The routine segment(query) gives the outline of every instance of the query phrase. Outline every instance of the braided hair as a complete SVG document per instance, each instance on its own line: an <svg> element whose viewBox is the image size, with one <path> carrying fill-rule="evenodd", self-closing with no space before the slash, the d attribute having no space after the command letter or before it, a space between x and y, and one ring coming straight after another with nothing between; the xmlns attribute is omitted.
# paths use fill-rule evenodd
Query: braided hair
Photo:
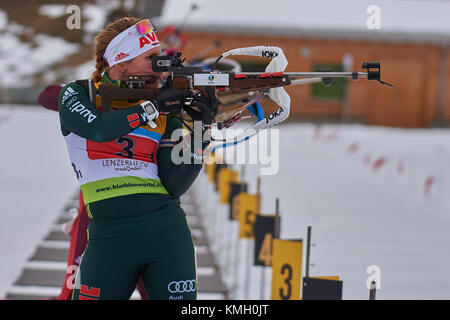
<svg viewBox="0 0 450 320"><path fill-rule="evenodd" d="M123 31L127 29L135 24L142 19L131 17L123 17L113 22L108 24L105 29L100 31L98 35L95 38L95 52L94 57L96 70L92 73L91 77L94 82L98 82L101 78L102 72L105 71L108 65L103 56L108 45L112 40L115 37Z"/></svg>

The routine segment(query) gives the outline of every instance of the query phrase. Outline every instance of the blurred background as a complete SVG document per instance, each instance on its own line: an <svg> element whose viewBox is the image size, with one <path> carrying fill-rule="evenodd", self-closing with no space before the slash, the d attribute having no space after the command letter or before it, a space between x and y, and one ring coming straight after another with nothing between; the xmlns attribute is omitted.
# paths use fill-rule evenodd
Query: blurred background
<svg viewBox="0 0 450 320"><path fill-rule="evenodd" d="M369 294L366 284L372 265L381 270L381 286L376 294L379 299L450 299L450 133L447 128L450 120L450 54L450 1L440 0L240 0L148 0L79 1L43 0L0 0L0 134L3 138L0 165L0 297L54 296L59 290L56 285L33 286L23 278L27 270L56 269L64 273L64 254L59 265L31 261L37 247L67 249L66 244L44 239L60 213L76 205L78 187L60 131L58 114L37 105L37 97L46 86L89 78L94 69L93 56L94 36L108 23L126 15L151 19L157 27L159 38L182 48L183 56L192 62L214 59L222 53L234 48L258 45L281 46L289 62L286 71L363 71L360 64L367 61L381 63L381 80L394 84L393 88L363 79L357 81L338 79L329 87L321 83L287 87L292 100L290 117L280 126L279 141L273 154L279 154L279 172L270 176L260 176L260 165L237 166L241 179L248 181L248 192L262 192L261 213L274 213L276 197L280 200L281 238L306 238L307 225L313 226L312 274L339 275L343 282L343 299L367 299ZM267 272L265 289L260 289L260 275L252 265L251 281L244 280L247 270L239 269L242 278L232 276L231 262L220 254L231 244L226 238L213 244L229 299L270 299L270 276ZM218 214L214 221L219 225L216 236L226 236L220 226L228 225L225 216L228 209L222 206L205 176L201 176L191 190L204 215ZM263 71L268 61L261 58L233 57L243 71ZM270 112L276 106L265 101L265 111Z"/></svg>
<svg viewBox="0 0 450 320"><path fill-rule="evenodd" d="M38 91L46 85L89 76L92 69L92 51L93 37L106 23L123 16L151 17L160 31L171 24L185 34L186 44L182 52L187 59L199 59L217 56L230 49L252 45L269 44L282 47L289 61L287 71L306 71L329 70L336 71L359 70L363 61L380 61L382 68L382 79L395 85L397 90L389 90L365 81L339 81L337 85L327 89L320 84L293 87L288 89L296 103L292 106L292 115L303 119L354 122L367 124L414 128L446 125L450 116L450 101L446 96L450 83L447 79L450 71L448 50L449 24L446 12L450 5L447 1L412 1L400 0L366 1L347 0L339 1L271 1L245 2L232 0L223 5L213 1L143 1L139 0L107 1L38 1L26 0L20 3L2 0L0 26L2 46L1 56L2 75L0 84L2 102L35 103ZM265 62L253 59L242 64L243 70L262 68ZM78 26L74 15L78 10L70 5L78 6L80 12Z"/></svg>

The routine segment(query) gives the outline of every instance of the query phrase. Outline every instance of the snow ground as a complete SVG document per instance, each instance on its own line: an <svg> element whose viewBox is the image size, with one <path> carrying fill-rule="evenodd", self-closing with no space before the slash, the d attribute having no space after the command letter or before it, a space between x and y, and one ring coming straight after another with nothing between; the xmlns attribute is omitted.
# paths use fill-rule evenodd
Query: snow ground
<svg viewBox="0 0 450 320"><path fill-rule="evenodd" d="M23 26L9 20L5 11L0 10L0 41L3 45L0 49L0 67L8 72L8 77L4 77L0 78L0 86L9 88L18 86L25 87L34 85L34 81L33 76L40 72L45 71L45 78L47 83L53 83L57 76L54 72L48 69L53 65L63 61L68 56L77 52L82 46L76 43L70 43L59 37L52 37L45 34L35 34L32 28ZM119 7L121 3L117 0L113 1L98 0L97 2L84 4L80 9L85 20L81 28L84 33L83 41L87 44L92 43L95 35L102 29L105 24L106 18L110 11ZM39 7L39 11L35 14L46 15L52 18L57 18L65 15L68 18L74 11L67 10L71 4L47 4ZM84 78L90 75L95 68L91 61L78 66L73 66L76 74L82 74ZM29 33L34 34L35 46L28 42L23 42L20 37ZM126 1L128 7L130 7L130 1ZM14 48L14 52L11 52L11 48Z"/></svg>
<svg viewBox="0 0 450 320"><path fill-rule="evenodd" d="M2 44L0 51L0 67L8 72L8 77L2 77L0 80L0 85L4 87L31 86L33 83L32 76L37 73L47 69L51 65L58 62L79 49L79 45L73 43L69 43L61 38L53 37L43 34L38 34L34 36L35 41L37 45L34 48L31 43L21 42L19 36L30 32L29 28L8 21L7 16L4 11L0 10L0 40ZM14 48L14 52L11 52L12 48Z"/></svg>
<svg viewBox="0 0 450 320"><path fill-rule="evenodd" d="M280 169L277 175L261 176L262 214L274 213L276 197L280 198L281 224L281 239L302 238L306 246L307 225L312 226L312 236L311 261L315 266L310 268L310 276L327 276L338 275L343 282L343 299L368 299L369 295L366 282L373 271L368 271L369 266L377 266L381 272L380 288L377 292L377 299L450 299L450 204L446 195L450 193L449 172L450 131L433 129L407 130L377 127L333 125L318 126L298 124L280 125ZM218 227L213 233L221 237L215 247L221 261L228 266L236 264L233 257L239 256L239 271L229 270L225 277L228 284L238 283L234 298L260 299L261 267L251 267L250 294L244 295L246 279L242 266L246 264L248 240L239 240L240 252L237 256L234 249L237 236L237 222L227 222L227 206L213 204L217 198L210 183L205 191L206 176L202 176L196 183L197 192L211 199L205 210L212 211L218 207ZM256 180L260 173L260 165L246 165L244 180L248 182L251 194L256 191ZM265 299L270 299L271 271L266 269ZM375 170L374 165L381 156L386 157L386 162ZM359 146L358 150L349 151L348 147L356 142ZM434 177L433 183L425 183L430 175Z"/></svg>
<svg viewBox="0 0 450 320"><path fill-rule="evenodd" d="M276 197L280 198L281 223L281 238L306 238L307 225L312 225L312 242L316 244L311 250L311 262L316 265L310 269L311 276L339 275L343 281L343 299L368 299L366 281L370 274L366 273L368 266L377 265L381 271L381 288L377 293L377 299L450 299L450 207L447 195L450 191L450 168L446 165L450 159L450 131L430 129L405 130L376 127L333 125L288 124L279 126L280 132L280 168L276 175L261 176L262 213L273 213ZM2 145L3 155L0 167L0 197L2 205L0 231L0 298L19 275L22 267L47 232L67 201L78 189L60 130L57 113L39 107L11 106L2 105L0 109L0 133L5 138ZM202 208L210 213L213 208L217 208L216 225L219 226L214 247L218 248L220 262L228 267L225 277L228 284L232 283L236 236L236 225L225 222L227 207L215 204L216 196L202 174L194 185L195 191L209 191L208 201ZM260 299L261 267L251 267L249 295L244 295L245 275L246 241L240 240L238 265L235 298ZM260 165L246 165L244 178L249 184L249 192L256 192L256 178L260 173ZM270 297L270 269L266 268L265 300ZM383 154L387 160L377 171L373 166ZM428 176L435 177L432 183L426 183ZM351 148L352 152L347 148L355 143L359 146ZM371 160L363 162L368 154Z"/></svg>
<svg viewBox="0 0 450 320"><path fill-rule="evenodd" d="M6 290L20 275L22 267L26 261L33 253L37 245L47 234L51 225L61 213L64 205L78 189L78 184L76 180L69 161L63 137L60 132L58 114L38 106L18 106L10 107L0 104L0 134L3 138L0 169L0 201L1 205L0 242L0 297L5 297Z"/></svg>

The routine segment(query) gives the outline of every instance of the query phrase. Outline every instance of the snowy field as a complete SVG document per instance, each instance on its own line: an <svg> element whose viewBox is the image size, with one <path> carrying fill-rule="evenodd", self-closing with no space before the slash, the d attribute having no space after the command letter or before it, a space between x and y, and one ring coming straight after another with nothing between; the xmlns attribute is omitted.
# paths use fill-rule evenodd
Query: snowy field
<svg viewBox="0 0 450 320"><path fill-rule="evenodd" d="M0 134L3 138L0 171L0 194L1 212L0 235L0 297L5 297L6 290L19 276L26 261L33 253L38 243L45 237L54 221L61 213L64 205L74 194L79 188L69 160L63 138L60 132L59 117L57 113L40 107L18 106L13 107L0 105Z"/></svg>
<svg viewBox="0 0 450 320"><path fill-rule="evenodd" d="M297 124L280 126L280 168L277 175L261 176L262 214L274 213L276 197L280 198L281 224L281 239L302 238L306 246L307 225L312 227L311 263L316 266L310 268L310 276L329 276L338 275L343 282L343 299L368 299L369 293L366 283L373 270L368 273L368 266L374 266L381 271L377 299L450 299L450 198L450 131L433 129L409 130L355 125L351 126L328 125L320 126ZM207 198L213 197L206 210L213 210L218 206L219 227L215 232L222 237L215 246L223 265L235 265L235 242L237 238L237 222L229 223L226 218L228 214L226 205L213 205L217 198L210 183ZM241 266L246 264L247 240L239 240L239 272L225 268L225 277L229 285L236 284L235 298L260 299L261 267L252 267L249 293L245 294L246 275ZM246 165L244 180L249 183L249 193L256 193L256 180L261 171L259 165ZM271 270L267 269L264 299L270 299ZM203 175L195 186L198 192L205 194L205 187L201 184L208 179Z"/></svg>
<svg viewBox="0 0 450 320"><path fill-rule="evenodd" d="M326 125L318 127L310 124L289 124L280 126L280 168L276 175L261 176L262 213L273 213L276 197L280 198L281 222L281 238L306 238L307 225L312 225L312 242L316 244L311 250L311 261L316 266L309 269L311 276L339 275L343 283L343 299L368 299L367 279L369 275L366 271L371 264L381 269L381 288L377 293L377 299L450 299L450 199L450 165L450 130L406 130L375 127ZM7 289L20 274L21 269L60 212L64 204L78 189L60 130L57 113L38 107L0 106L0 132L3 138L0 177L2 220L0 227L0 297L4 297ZM228 252L236 238L234 226L222 223L223 228L217 232L220 237L215 245L223 250L218 260L229 264L234 262L228 259L234 255ZM205 176L200 176L195 185L195 191L210 189L209 205L203 206L204 211L216 207L219 219L223 219L227 211L226 206L215 205L211 184L205 185ZM240 249L241 261L239 266L235 298L244 298L246 243L241 240ZM259 299L261 268L252 266L249 299ZM256 192L256 178L260 173L260 165L247 165L244 178L249 184L249 192ZM265 299L270 298L270 270L266 269ZM224 273L227 283L232 284L233 275ZM226 233L229 238L221 238Z"/></svg>

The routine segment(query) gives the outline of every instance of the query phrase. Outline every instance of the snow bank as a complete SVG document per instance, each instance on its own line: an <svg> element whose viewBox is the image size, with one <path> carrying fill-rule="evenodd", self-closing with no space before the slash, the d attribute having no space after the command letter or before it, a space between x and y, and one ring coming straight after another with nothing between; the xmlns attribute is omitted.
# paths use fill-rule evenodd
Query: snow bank
<svg viewBox="0 0 450 320"><path fill-rule="evenodd" d="M0 254L1 258L0 273L0 297L4 297L7 289L18 277L27 259L32 255L38 244L44 238L66 203L78 189L78 184L75 178L60 130L58 113L36 106L32 107L0 105L0 135L5 138L2 144L2 156L0 166L0 200L1 205L0 242Z"/></svg>
<svg viewBox="0 0 450 320"><path fill-rule="evenodd" d="M39 11L38 11L40 15L46 15L52 18L57 18L62 16L66 14L67 6L68 5L58 4L49 4L45 5L41 5L39 8Z"/></svg>
<svg viewBox="0 0 450 320"><path fill-rule="evenodd" d="M2 45L0 52L2 59L0 59L0 67L9 76L1 78L0 86L5 87L23 87L32 86L33 82L32 76L37 73L45 70L53 64L60 61L69 55L74 53L79 47L79 45L67 42L61 38L51 37L43 34L39 34L34 37L34 41L37 45L34 47L29 43L21 42L18 37L20 33L26 32L26 29L15 24L9 24L4 28L4 32L0 32L0 41Z"/></svg>
<svg viewBox="0 0 450 320"><path fill-rule="evenodd" d="M366 282L370 275L366 272L369 266L378 266L381 271L381 288L377 293L377 299L450 299L450 204L447 196L450 192L449 180L450 130L419 129L409 130L365 126L286 124L280 126L280 169L276 175L261 176L262 214L274 213L276 197L280 199L281 222L281 239L301 238L306 241L307 225L312 226L312 242L316 244L311 250L311 261L315 266L310 268L310 276L324 276L339 275L343 281L343 298L368 300L369 292ZM204 208L209 216L216 211L217 233L220 237L216 250L220 261L225 261L225 277L229 286L237 285L234 298L245 298L245 265L248 242L239 239L240 247L238 256L240 267L237 271L228 267L234 264L234 260L227 260L230 248L234 248L237 228L225 219L227 211L227 206L214 204L215 196L211 186L205 187L206 179L203 175L195 184L196 191L211 203ZM261 267L251 267L250 299L260 299ZM250 193L256 193L256 181L260 173L260 165L246 165L244 180L248 182ZM270 270L266 270L265 298L270 299ZM432 175L436 178L432 184L427 178ZM238 166L233 166L237 171L242 169ZM378 159L385 157L384 163ZM398 165L403 161L403 167Z"/></svg>

